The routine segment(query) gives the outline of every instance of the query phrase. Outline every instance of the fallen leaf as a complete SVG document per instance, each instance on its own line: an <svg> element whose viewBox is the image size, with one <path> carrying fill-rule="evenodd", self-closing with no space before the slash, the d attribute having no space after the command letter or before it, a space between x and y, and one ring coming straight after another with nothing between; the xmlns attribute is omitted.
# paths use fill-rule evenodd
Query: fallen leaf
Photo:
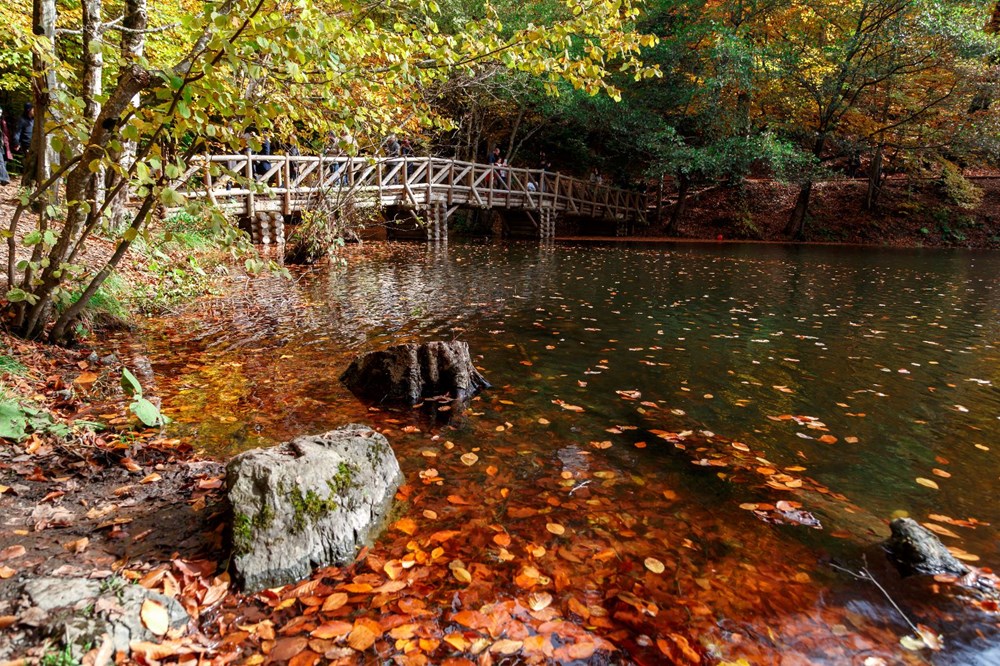
<svg viewBox="0 0 1000 666"><path fill-rule="evenodd" d="M537 612L546 609L552 602L552 596L547 592L533 592L528 597L528 605L532 610Z"/></svg>
<svg viewBox="0 0 1000 666"><path fill-rule="evenodd" d="M416 532L417 528L416 522L412 518L405 517L396 521L392 526L392 528L401 532L411 537Z"/></svg>
<svg viewBox="0 0 1000 666"><path fill-rule="evenodd" d="M917 484L936 490L940 488L937 483L933 480L922 477L918 477L915 479Z"/></svg>
<svg viewBox="0 0 1000 666"><path fill-rule="evenodd" d="M477 454L469 452L464 454L460 457L461 462L467 466L472 466L477 462L479 458Z"/></svg>
<svg viewBox="0 0 1000 666"><path fill-rule="evenodd" d="M652 557L648 557L644 560L644 564L647 569L656 574L662 574L665 570L665 565L659 560Z"/></svg>
<svg viewBox="0 0 1000 666"><path fill-rule="evenodd" d="M561 524L555 523L546 523L546 529L551 533L558 536L565 534L565 528Z"/></svg>
<svg viewBox="0 0 1000 666"><path fill-rule="evenodd" d="M71 553L78 554L83 553L89 545L89 538L83 536L82 538L63 544L64 549Z"/></svg>
<svg viewBox="0 0 1000 666"><path fill-rule="evenodd" d="M523 645L522 641L507 639L502 639L495 642L490 649L491 652L506 655L510 655L520 651Z"/></svg>
<svg viewBox="0 0 1000 666"><path fill-rule="evenodd" d="M146 599L143 603L140 610L140 617L144 626L152 633L157 636L163 636L169 628L169 614L165 607L161 604L151 599Z"/></svg>
<svg viewBox="0 0 1000 666"><path fill-rule="evenodd" d="M367 618L356 618L352 631L347 639L347 643L354 649L362 652L368 649L374 644L375 640L381 636L382 630L378 622Z"/></svg>
<svg viewBox="0 0 1000 666"><path fill-rule="evenodd" d="M311 632L310 635L316 638L325 639L335 638L347 635L352 632L353 626L350 622L342 621L331 621L321 625Z"/></svg>

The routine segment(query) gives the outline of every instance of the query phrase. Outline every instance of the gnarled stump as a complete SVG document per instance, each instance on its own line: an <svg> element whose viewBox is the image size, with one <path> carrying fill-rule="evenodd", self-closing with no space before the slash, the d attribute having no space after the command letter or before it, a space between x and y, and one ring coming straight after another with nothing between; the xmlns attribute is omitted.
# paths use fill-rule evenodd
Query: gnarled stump
<svg viewBox="0 0 1000 666"><path fill-rule="evenodd" d="M401 344L379 351L369 352L355 359L339 379L357 395L380 402L414 405L427 398L445 396L458 401L465 401L490 385L474 367L467 343L459 341L444 342L436 341L423 344Z"/></svg>
<svg viewBox="0 0 1000 666"><path fill-rule="evenodd" d="M949 574L961 577L970 572L968 568L953 556L936 536L910 518L899 518L890 522L891 536L884 544L890 559L903 576L918 574L934 575L939 574Z"/></svg>

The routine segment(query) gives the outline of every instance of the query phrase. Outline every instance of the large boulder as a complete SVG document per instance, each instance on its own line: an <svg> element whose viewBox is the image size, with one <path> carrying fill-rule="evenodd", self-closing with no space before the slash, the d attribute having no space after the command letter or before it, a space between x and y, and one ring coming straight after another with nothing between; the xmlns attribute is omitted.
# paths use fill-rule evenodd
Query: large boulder
<svg viewBox="0 0 1000 666"><path fill-rule="evenodd" d="M339 379L355 394L380 402L414 405L425 399L444 396L460 402L466 401L479 391L491 386L473 365L467 342L458 341L444 342L435 341L422 344L401 344L379 351L368 352L356 358Z"/></svg>
<svg viewBox="0 0 1000 666"><path fill-rule="evenodd" d="M314 567L351 562L359 549L379 532L395 493L403 478L399 465L385 437L365 426L353 424L321 435L301 437L273 448L251 450L235 456L227 466L226 483L233 514L232 529L233 555L231 561L237 578L247 590L257 590L289 583L307 578Z"/></svg>
<svg viewBox="0 0 1000 666"><path fill-rule="evenodd" d="M897 518L890 523L891 535L884 545L892 562L903 576L919 574L933 575L940 574L949 574L963 577L970 570L951 554L943 543L931 532L909 518Z"/></svg>

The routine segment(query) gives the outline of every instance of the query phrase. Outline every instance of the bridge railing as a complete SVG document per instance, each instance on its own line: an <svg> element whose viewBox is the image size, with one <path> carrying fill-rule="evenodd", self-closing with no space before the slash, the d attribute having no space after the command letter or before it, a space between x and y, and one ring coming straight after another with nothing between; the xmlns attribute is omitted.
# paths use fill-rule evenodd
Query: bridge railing
<svg viewBox="0 0 1000 666"><path fill-rule="evenodd" d="M436 203L455 206L497 207L536 210L545 208L593 217L624 219L641 216L646 210L645 196L640 193L586 181L550 171L483 164L433 157L399 157L377 158L327 155L303 156L233 154L204 156L193 159L176 189L186 197L206 199L223 208L252 214L264 206L290 213L318 194L341 196L350 195L373 204L421 206Z"/></svg>

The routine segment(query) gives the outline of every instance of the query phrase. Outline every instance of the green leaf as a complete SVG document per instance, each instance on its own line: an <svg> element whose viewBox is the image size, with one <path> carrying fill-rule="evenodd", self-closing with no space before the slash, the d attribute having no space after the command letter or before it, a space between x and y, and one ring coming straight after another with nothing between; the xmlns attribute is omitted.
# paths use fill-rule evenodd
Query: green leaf
<svg viewBox="0 0 1000 666"><path fill-rule="evenodd" d="M128 369L123 367L122 371L121 386L127 397L136 397L141 400L143 394L141 385L133 373Z"/></svg>
<svg viewBox="0 0 1000 666"><path fill-rule="evenodd" d="M167 206L179 206L183 205L185 201L185 197L175 189L170 187L165 187L160 193L160 201Z"/></svg>
<svg viewBox="0 0 1000 666"><path fill-rule="evenodd" d="M34 295L19 288L13 288L7 292L6 296L9 302L13 303L20 302L26 302L33 305L37 302L37 296Z"/></svg>
<svg viewBox="0 0 1000 666"><path fill-rule="evenodd" d="M0 438L4 438L19 441L23 439L26 435L27 418L23 410L17 404L10 402L2 402L0 405Z"/></svg>
<svg viewBox="0 0 1000 666"><path fill-rule="evenodd" d="M138 398L130 404L130 409L140 420L145 425L151 427L156 427L166 424L168 420L153 403L144 398Z"/></svg>

